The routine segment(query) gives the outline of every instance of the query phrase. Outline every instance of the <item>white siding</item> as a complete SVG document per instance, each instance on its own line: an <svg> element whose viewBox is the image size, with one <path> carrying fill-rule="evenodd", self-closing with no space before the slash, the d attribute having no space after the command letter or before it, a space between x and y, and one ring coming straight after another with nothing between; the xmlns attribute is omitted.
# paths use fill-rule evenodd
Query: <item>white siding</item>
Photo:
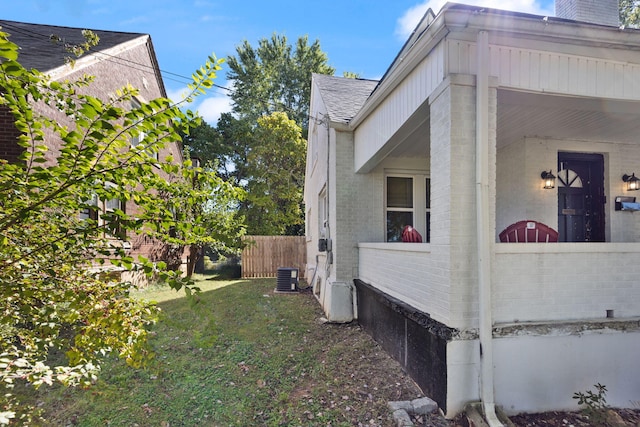
<svg viewBox="0 0 640 427"><path fill-rule="evenodd" d="M439 46L412 71L383 103L360 125L355 133L355 169L358 170L377 153L392 136L428 97L432 92L443 80L445 75L444 54L444 49Z"/></svg>
<svg viewBox="0 0 640 427"><path fill-rule="evenodd" d="M518 89L537 92L547 92L579 96L595 96L615 99L632 100L640 98L640 64L618 61L606 58L592 57L545 51L510 46L490 45L490 75L499 78L500 87ZM450 40L446 44L448 52L448 69L450 73L476 75L475 43L466 41ZM594 48L594 54L602 51Z"/></svg>
<svg viewBox="0 0 640 427"><path fill-rule="evenodd" d="M608 58L606 49L592 48L593 56L589 56L519 47L491 44L490 49L490 76L497 77L500 88L566 95L596 97L624 100L640 100L640 64ZM476 75L476 42L448 39L437 46L362 123L355 131L355 169L359 170L384 149L385 145L415 111L432 93L447 76L455 74Z"/></svg>
<svg viewBox="0 0 640 427"><path fill-rule="evenodd" d="M522 89L539 92L550 92L562 94L582 96L595 96L607 98L632 100L640 97L640 68L638 64L618 62L614 60L573 55L502 46L491 46L491 75L499 77L501 87Z"/></svg>

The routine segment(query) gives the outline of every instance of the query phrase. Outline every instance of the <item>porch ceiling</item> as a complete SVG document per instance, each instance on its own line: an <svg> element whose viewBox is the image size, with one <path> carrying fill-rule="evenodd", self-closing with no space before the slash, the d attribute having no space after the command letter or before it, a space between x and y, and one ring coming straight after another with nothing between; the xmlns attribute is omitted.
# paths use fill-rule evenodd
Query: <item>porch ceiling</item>
<svg viewBox="0 0 640 427"><path fill-rule="evenodd" d="M620 101L597 98L579 98L546 94L536 94L506 90L498 90L497 144L499 148L521 140L525 137L535 137L633 143L640 142L640 102ZM430 137L429 133L430 113L427 107L423 107L418 114L414 114L393 137L388 146L388 157L428 157L430 149Z"/></svg>
<svg viewBox="0 0 640 427"><path fill-rule="evenodd" d="M429 103L425 101L409 118L392 137L387 145L389 148L388 157L407 158L428 158L430 151L430 112Z"/></svg>
<svg viewBox="0 0 640 427"><path fill-rule="evenodd" d="M597 141L626 142L640 142L640 102L619 101L596 98L578 98L563 96L527 93L503 90L498 90L497 141L498 147L505 146L526 137L545 137Z"/></svg>

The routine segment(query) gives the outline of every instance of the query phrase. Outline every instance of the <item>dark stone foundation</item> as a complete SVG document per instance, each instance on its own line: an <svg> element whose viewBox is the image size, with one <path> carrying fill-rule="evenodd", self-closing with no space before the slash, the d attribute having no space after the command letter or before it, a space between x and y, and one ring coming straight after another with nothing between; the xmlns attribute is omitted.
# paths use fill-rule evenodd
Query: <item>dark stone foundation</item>
<svg viewBox="0 0 640 427"><path fill-rule="evenodd" d="M354 282L357 290L358 312L358 322L388 354L400 363L427 396L434 400L442 410L446 413L447 375L446 346L457 331L430 318L429 314L420 311L402 302L356 278Z"/></svg>

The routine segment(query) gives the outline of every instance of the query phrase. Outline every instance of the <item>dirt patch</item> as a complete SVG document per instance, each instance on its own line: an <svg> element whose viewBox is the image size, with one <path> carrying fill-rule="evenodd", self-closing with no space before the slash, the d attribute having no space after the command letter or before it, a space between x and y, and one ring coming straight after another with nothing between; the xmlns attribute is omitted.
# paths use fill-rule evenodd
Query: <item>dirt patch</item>
<svg viewBox="0 0 640 427"><path fill-rule="evenodd" d="M323 340L323 351L317 355L317 364L328 367L321 378L301 383L293 394L303 403L309 406L309 420L318 415L315 411L320 411L324 408L330 409L341 408L345 418L354 426L395 426L387 405L389 401L411 400L424 396L417 385L402 369L399 364L388 356L360 327L357 323L341 324L330 324L319 321L315 339Z"/></svg>
<svg viewBox="0 0 640 427"><path fill-rule="evenodd" d="M354 426L391 426L395 425L387 407L388 401L411 400L423 396L422 392L396 361L389 357L356 322L348 324L328 324L318 325L319 338L326 341L325 351L319 357L318 363L331 365L331 378L326 378L325 383L301 384L297 392L301 399L319 398L321 404L329 407L342 406ZM510 421L517 427L590 427L597 425L584 414L580 412L563 412L556 411L534 414L522 414L510 417ZM452 420L446 420L439 412L425 415L414 416L412 420L416 427L468 427L469 424L463 414ZM640 409L610 409L605 426L612 427L633 427L640 426Z"/></svg>
<svg viewBox="0 0 640 427"><path fill-rule="evenodd" d="M418 386L388 354L355 322L347 324L330 324L318 320L317 326L312 333L315 339L322 340L324 350L318 356L317 363L327 366L326 377L319 381L301 383L295 392L296 398L303 402L307 401L314 409L341 407L346 418L355 426L396 426L387 405L389 401L411 400L424 396ZM510 421L517 427L535 427L539 426L556 427L579 427L594 426L593 421L580 412L547 412L535 414L524 414L510 417ZM425 415L413 416L412 421L416 427L468 427L469 423L463 413L452 420L447 420L439 412ZM640 409L611 409L607 427L640 427ZM310 410L308 416L311 421L314 416L313 410Z"/></svg>

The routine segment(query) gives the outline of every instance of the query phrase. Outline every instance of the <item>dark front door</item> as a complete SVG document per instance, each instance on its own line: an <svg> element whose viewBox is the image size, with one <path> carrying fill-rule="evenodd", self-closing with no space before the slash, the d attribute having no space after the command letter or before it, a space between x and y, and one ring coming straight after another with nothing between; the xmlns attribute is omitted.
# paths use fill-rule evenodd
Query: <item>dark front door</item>
<svg viewBox="0 0 640 427"><path fill-rule="evenodd" d="M604 192L604 163L603 156L598 154L570 153L559 153L558 158L558 229L560 242L601 242L605 241L604 228L604 205L605 201Z"/></svg>

